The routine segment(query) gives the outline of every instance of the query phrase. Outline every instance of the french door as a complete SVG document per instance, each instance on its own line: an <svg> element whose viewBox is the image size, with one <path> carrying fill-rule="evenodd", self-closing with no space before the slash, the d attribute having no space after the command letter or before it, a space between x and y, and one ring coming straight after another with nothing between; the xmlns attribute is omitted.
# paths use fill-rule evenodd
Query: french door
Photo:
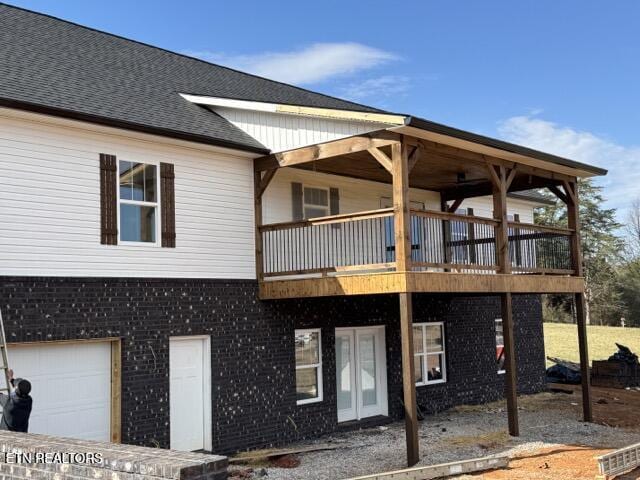
<svg viewBox="0 0 640 480"><path fill-rule="evenodd" d="M387 401L386 356L384 332L384 326L375 327L347 328L337 328L335 338L336 364L337 408L339 422L362 419L371 416L388 414Z"/></svg>

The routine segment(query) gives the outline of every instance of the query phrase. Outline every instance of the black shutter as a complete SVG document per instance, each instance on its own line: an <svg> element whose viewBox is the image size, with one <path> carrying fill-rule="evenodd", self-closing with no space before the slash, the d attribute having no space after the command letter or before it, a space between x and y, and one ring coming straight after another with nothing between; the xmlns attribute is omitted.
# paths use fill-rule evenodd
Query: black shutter
<svg viewBox="0 0 640 480"><path fill-rule="evenodd" d="M294 182L291 184L292 188L292 211L293 221L298 221L303 219L303 191L302 184Z"/></svg>
<svg viewBox="0 0 640 480"><path fill-rule="evenodd" d="M161 243L162 247L175 248L176 244L175 219L175 189L174 184L175 180L174 165L167 163L160 163L160 181L161 203L160 207L161 211Z"/></svg>
<svg viewBox="0 0 640 480"><path fill-rule="evenodd" d="M340 212L340 208L339 189L337 188L330 188L330 201L329 199L330 207L330 215L338 215Z"/></svg>
<svg viewBox="0 0 640 480"><path fill-rule="evenodd" d="M108 245L116 245L118 233L117 218L117 164L116 156L100 153L100 185L101 229L101 244Z"/></svg>

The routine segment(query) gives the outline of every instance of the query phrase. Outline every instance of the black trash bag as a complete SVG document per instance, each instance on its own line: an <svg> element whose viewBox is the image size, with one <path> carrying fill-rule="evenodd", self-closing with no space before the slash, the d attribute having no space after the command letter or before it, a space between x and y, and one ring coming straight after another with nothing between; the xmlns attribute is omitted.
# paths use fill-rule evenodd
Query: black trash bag
<svg viewBox="0 0 640 480"><path fill-rule="evenodd" d="M546 369L546 379L547 383L572 384L581 384L581 375L580 370L576 371L562 365L556 364Z"/></svg>
<svg viewBox="0 0 640 480"><path fill-rule="evenodd" d="M631 365L636 365L639 363L638 356L632 352L629 348L623 345L616 343L617 348L618 346L618 351L607 360L611 361L615 361L625 363Z"/></svg>

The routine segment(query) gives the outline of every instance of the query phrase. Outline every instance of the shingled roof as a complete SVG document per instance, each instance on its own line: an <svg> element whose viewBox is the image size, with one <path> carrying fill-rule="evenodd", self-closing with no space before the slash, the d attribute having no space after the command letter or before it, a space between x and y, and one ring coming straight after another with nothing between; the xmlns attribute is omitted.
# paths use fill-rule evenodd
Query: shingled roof
<svg viewBox="0 0 640 480"><path fill-rule="evenodd" d="M257 151L268 151L259 142L220 116L181 97L178 93L184 93L315 107L371 112L380 111L372 108L248 74L45 15L0 3L0 106L16 107L193 140Z"/></svg>

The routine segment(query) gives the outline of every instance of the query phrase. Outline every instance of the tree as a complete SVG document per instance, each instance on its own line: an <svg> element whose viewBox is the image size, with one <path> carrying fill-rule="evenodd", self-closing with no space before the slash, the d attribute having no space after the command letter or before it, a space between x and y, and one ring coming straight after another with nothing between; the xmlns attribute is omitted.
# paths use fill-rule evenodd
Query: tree
<svg viewBox="0 0 640 480"><path fill-rule="evenodd" d="M578 180L579 206L582 250L585 269L584 273L586 286L585 294L588 307L588 319L592 322L603 324L618 324L623 310L617 268L621 261L625 243L615 233L621 226L615 219L616 209L606 209L602 207L604 200L601 187L593 184L591 179ZM535 222L552 226L567 227L567 208L559 201L552 205L543 207L536 213ZM552 297L549 302L570 310L570 302L564 298Z"/></svg>

